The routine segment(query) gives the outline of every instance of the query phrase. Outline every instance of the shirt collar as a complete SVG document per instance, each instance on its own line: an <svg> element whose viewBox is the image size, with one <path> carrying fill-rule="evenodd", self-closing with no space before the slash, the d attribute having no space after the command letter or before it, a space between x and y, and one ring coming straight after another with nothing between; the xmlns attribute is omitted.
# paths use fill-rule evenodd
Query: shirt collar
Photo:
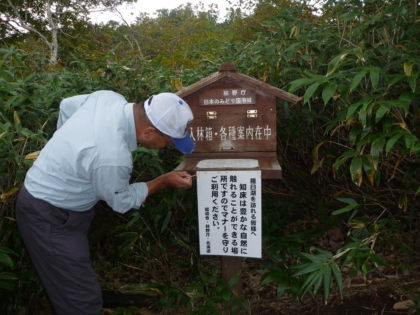
<svg viewBox="0 0 420 315"><path fill-rule="evenodd" d="M127 139L128 147L130 151L131 152L137 149L137 144L136 133L134 117L133 109L134 103L127 103L124 107L124 114L128 123L127 126Z"/></svg>

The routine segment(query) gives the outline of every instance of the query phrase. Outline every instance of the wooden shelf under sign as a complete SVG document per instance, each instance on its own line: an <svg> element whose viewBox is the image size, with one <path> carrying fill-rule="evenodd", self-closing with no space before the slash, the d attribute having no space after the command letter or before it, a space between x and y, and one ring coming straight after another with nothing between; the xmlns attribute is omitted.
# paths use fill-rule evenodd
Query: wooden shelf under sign
<svg viewBox="0 0 420 315"><path fill-rule="evenodd" d="M201 157L186 157L177 167L174 171L186 171L192 175L196 174L197 171L222 171L226 170L233 171L260 170L263 179L280 179L282 176L282 170L275 156L267 157L231 158L227 159L222 156L217 158L212 155L207 155L207 158ZM219 164L216 162L220 160ZM246 162L247 159L249 163Z"/></svg>

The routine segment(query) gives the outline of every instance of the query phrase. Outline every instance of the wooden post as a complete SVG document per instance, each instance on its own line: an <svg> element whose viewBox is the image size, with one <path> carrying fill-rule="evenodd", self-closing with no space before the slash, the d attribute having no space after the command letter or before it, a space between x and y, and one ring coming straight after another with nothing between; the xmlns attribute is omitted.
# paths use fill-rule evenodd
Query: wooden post
<svg viewBox="0 0 420 315"><path fill-rule="evenodd" d="M242 269L242 258L240 257L226 256L222 256L221 263L222 261L222 278L228 282L229 282L234 275L240 270ZM242 296L242 275L239 275L238 280L234 286L233 286L232 290L234 294L235 298L241 298Z"/></svg>

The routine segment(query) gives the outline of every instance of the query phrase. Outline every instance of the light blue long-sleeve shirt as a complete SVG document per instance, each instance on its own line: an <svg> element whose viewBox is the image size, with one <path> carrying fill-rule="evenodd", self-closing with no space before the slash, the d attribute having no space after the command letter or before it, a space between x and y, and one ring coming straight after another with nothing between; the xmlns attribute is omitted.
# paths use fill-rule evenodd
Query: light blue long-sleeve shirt
<svg viewBox="0 0 420 315"><path fill-rule="evenodd" d="M123 96L111 91L99 91L91 94L75 96L65 99L61 102L57 130L44 148L26 175L25 186L30 193L35 197L46 201L57 207L77 211L83 211L91 209L99 200L104 200L115 211L123 213L133 208L138 209L149 193L146 183L137 183L129 184L130 176L132 169L132 157L131 152L137 148L136 134L133 110L133 103L128 103Z"/></svg>

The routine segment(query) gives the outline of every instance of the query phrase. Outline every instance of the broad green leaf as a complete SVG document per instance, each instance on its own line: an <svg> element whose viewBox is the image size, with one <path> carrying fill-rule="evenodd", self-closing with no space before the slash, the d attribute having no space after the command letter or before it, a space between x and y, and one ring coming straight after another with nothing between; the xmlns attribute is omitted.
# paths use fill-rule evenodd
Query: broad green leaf
<svg viewBox="0 0 420 315"><path fill-rule="evenodd" d="M362 158L363 168L366 174L371 185L374 185L374 178L377 167L375 165L371 154L367 155L362 155Z"/></svg>
<svg viewBox="0 0 420 315"><path fill-rule="evenodd" d="M414 153L420 150L420 143L419 143L415 145L411 148L410 153Z"/></svg>
<svg viewBox="0 0 420 315"><path fill-rule="evenodd" d="M8 248L9 247L1 246L0 249L0 253L4 253L13 255L18 256L18 254L14 251Z"/></svg>
<svg viewBox="0 0 420 315"><path fill-rule="evenodd" d="M282 278L286 276L285 272L282 270L273 270L268 272L264 275L264 276L261 282L261 285L263 285L267 284L271 282L278 281Z"/></svg>
<svg viewBox="0 0 420 315"><path fill-rule="evenodd" d="M414 64L410 62L404 62L403 69L404 67L404 73L406 76L410 76L412 75L412 71L413 67Z"/></svg>
<svg viewBox="0 0 420 315"><path fill-rule="evenodd" d="M376 113L375 121L376 123L381 120L381 119L384 115L390 111L391 106L387 103L383 102L379 102L379 107Z"/></svg>
<svg viewBox="0 0 420 315"><path fill-rule="evenodd" d="M358 109L358 108L362 106L363 102L358 102L356 103L355 103L349 106L347 111L346 118L347 119L355 113Z"/></svg>
<svg viewBox="0 0 420 315"><path fill-rule="evenodd" d="M4 266L13 267L14 264L11 258L7 254L3 253L0 252L0 266L2 265Z"/></svg>
<svg viewBox="0 0 420 315"><path fill-rule="evenodd" d="M333 257L333 255L330 251L318 248L319 247L311 246L310 249L310 251L316 250L319 253L323 255L327 258L327 260Z"/></svg>
<svg viewBox="0 0 420 315"><path fill-rule="evenodd" d="M352 198L341 198L335 197L335 199L344 203L346 203L350 205L353 204L358 204L356 200Z"/></svg>
<svg viewBox="0 0 420 315"><path fill-rule="evenodd" d="M358 207L360 205L356 204L351 204L343 208L336 210L331 213L331 215L339 215L339 214L347 212Z"/></svg>
<svg viewBox="0 0 420 315"><path fill-rule="evenodd" d="M14 280L0 280L0 291L5 290L12 292L16 292L18 288L18 281Z"/></svg>
<svg viewBox="0 0 420 315"><path fill-rule="evenodd" d="M228 282L229 288L233 288L234 286L237 282L242 272L242 270L239 270Z"/></svg>
<svg viewBox="0 0 420 315"><path fill-rule="evenodd" d="M351 12L347 12L339 16L339 18L343 19L346 23L347 22L359 16L357 13L353 12L349 11Z"/></svg>
<svg viewBox="0 0 420 315"><path fill-rule="evenodd" d="M413 92L413 94L416 90L417 85L416 81L417 83L417 77L418 79L419 75L420 72L414 72L412 76L407 77L407 79L411 88Z"/></svg>
<svg viewBox="0 0 420 315"><path fill-rule="evenodd" d="M327 80L325 77L316 76L318 77L306 78L300 79L292 81L290 84L289 92L293 93L293 92L302 87L306 85L309 85L314 83L317 82L321 84Z"/></svg>
<svg viewBox="0 0 420 315"><path fill-rule="evenodd" d="M385 142L385 138L382 138L382 137L372 142L371 151L373 161L376 169L378 165L380 156L382 153L384 148Z"/></svg>
<svg viewBox="0 0 420 315"><path fill-rule="evenodd" d="M413 147L416 140L416 137L413 135L409 133L405 133L404 135L406 147L408 148L412 148Z"/></svg>
<svg viewBox="0 0 420 315"><path fill-rule="evenodd" d="M319 86L321 84L318 82L316 82L314 83L308 87L305 93L304 98L304 103L305 103L311 98L313 94Z"/></svg>
<svg viewBox="0 0 420 315"><path fill-rule="evenodd" d="M311 273L305 280L303 284L301 286L302 290L304 287L304 290L301 296L303 297L313 284L318 281L321 276L322 278L323 272L323 268L321 268L316 271ZM326 265L322 266L325 267L325 266Z"/></svg>
<svg viewBox="0 0 420 315"><path fill-rule="evenodd" d="M354 157L356 155L356 151L354 150L349 150L344 152L340 155L339 159L343 157Z"/></svg>
<svg viewBox="0 0 420 315"><path fill-rule="evenodd" d="M347 162L345 161L351 157L348 156L346 157L344 157L340 159L337 159L335 163L332 166L334 178L336 177L336 172L341 165L345 162Z"/></svg>
<svg viewBox="0 0 420 315"><path fill-rule="evenodd" d="M377 255L375 253L371 253L371 258L377 268L378 268L378 265L387 266L389 266L389 264L382 259Z"/></svg>
<svg viewBox="0 0 420 315"><path fill-rule="evenodd" d="M370 77L373 89L376 90L378 85L379 79L379 72L378 68L374 67L371 67L370 70Z"/></svg>
<svg viewBox="0 0 420 315"><path fill-rule="evenodd" d="M350 91L353 91L360 83L363 78L366 74L368 70L367 69L363 69L365 70L362 70L358 73L356 74L351 83L350 87Z"/></svg>
<svg viewBox="0 0 420 315"><path fill-rule="evenodd" d="M335 173L338 169L347 159L356 155L356 151L352 150L349 150L342 153L340 157L335 160L337 161L333 164L332 168L334 173L334 179L336 175Z"/></svg>
<svg viewBox="0 0 420 315"><path fill-rule="evenodd" d="M324 266L326 264L321 262L318 262L314 263L309 263L297 266L290 267L292 268L290 269L294 269L298 271L293 274L294 277L312 272L318 270Z"/></svg>
<svg viewBox="0 0 420 315"><path fill-rule="evenodd" d="M322 259L321 258L311 254L307 253L299 252L298 255L309 261L316 263L319 262L325 263L327 261Z"/></svg>
<svg viewBox="0 0 420 315"><path fill-rule="evenodd" d="M4 110L9 109L10 105L14 103L17 98L18 100L19 96L20 95L15 95L11 97L10 97L5 104L3 108Z"/></svg>
<svg viewBox="0 0 420 315"><path fill-rule="evenodd" d="M167 227L170 222L172 214L172 211L169 211L166 216L163 223L161 228L161 232L163 232Z"/></svg>
<svg viewBox="0 0 420 315"><path fill-rule="evenodd" d="M359 121L363 128L364 127L365 129L366 125L367 113L362 107L359 111Z"/></svg>
<svg viewBox="0 0 420 315"><path fill-rule="evenodd" d="M391 149L392 149L395 144L404 133L402 132L397 132L393 137L389 139L386 145L385 151L386 149L386 154L388 154Z"/></svg>
<svg viewBox="0 0 420 315"><path fill-rule="evenodd" d="M346 257L342 263L342 266L346 266L346 265L354 260L356 255L358 252L360 248L360 247L357 246L352 249L347 253Z"/></svg>
<svg viewBox="0 0 420 315"><path fill-rule="evenodd" d="M360 156L353 158L353 159L350 165L350 171L352 180L356 185L360 187L363 178L362 171L362 158Z"/></svg>
<svg viewBox="0 0 420 315"><path fill-rule="evenodd" d="M375 105L375 103L371 100L364 102L363 105L363 109L367 114L368 115L370 116L373 108Z"/></svg>
<svg viewBox="0 0 420 315"><path fill-rule="evenodd" d="M403 107L405 111L405 115L407 116L409 112L409 107L415 97L415 94L410 92L404 92L400 95L399 100L399 102L402 107Z"/></svg>
<svg viewBox="0 0 420 315"><path fill-rule="evenodd" d="M329 63L328 67L328 71L326 75L326 77L330 76L331 74L335 72L335 71L338 67L340 63L342 63L345 58L346 58L347 54L348 53L344 53L342 54L337 56Z"/></svg>
<svg viewBox="0 0 420 315"><path fill-rule="evenodd" d="M342 279L341 272L338 267L336 263L334 262L332 262L331 265L332 272L334 276L336 284L338 288L340 295L341 298L343 298L342 289Z"/></svg>
<svg viewBox="0 0 420 315"><path fill-rule="evenodd" d="M325 267L319 271L323 271L322 272L321 276L319 276L317 281L315 283L313 292L313 296L316 296L319 290L322 286L323 282L324 270L326 267Z"/></svg>
<svg viewBox="0 0 420 315"><path fill-rule="evenodd" d="M324 87L322 92L322 96L324 103L325 106L328 102L333 96L337 88L337 84L332 82L328 82Z"/></svg>
<svg viewBox="0 0 420 315"><path fill-rule="evenodd" d="M287 276L284 276L278 280L277 293L277 299L280 299L284 292L286 288L289 283L289 280Z"/></svg>
<svg viewBox="0 0 420 315"><path fill-rule="evenodd" d="M352 146L356 143L357 136L358 136L362 127L360 124L355 124L352 128L349 134L349 145Z"/></svg>
<svg viewBox="0 0 420 315"><path fill-rule="evenodd" d="M388 87L389 87L398 82L406 76L402 74L397 74L399 75L395 75L391 81L389 82Z"/></svg>
<svg viewBox="0 0 420 315"><path fill-rule="evenodd" d="M332 270L329 264L324 269L323 278L324 296L324 301L326 305L328 300L332 281L331 273L332 275Z"/></svg>

